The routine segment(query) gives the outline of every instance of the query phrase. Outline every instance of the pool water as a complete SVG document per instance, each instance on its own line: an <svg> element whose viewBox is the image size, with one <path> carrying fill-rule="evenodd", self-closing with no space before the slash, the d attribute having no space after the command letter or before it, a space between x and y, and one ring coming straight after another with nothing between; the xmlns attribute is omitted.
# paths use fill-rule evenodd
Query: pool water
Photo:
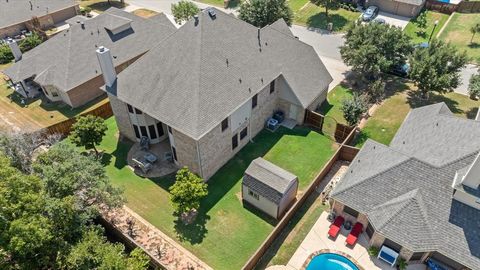
<svg viewBox="0 0 480 270"><path fill-rule="evenodd" d="M345 257L337 254L331 253L324 253L314 257L307 266L306 270L359 270L355 264Z"/></svg>

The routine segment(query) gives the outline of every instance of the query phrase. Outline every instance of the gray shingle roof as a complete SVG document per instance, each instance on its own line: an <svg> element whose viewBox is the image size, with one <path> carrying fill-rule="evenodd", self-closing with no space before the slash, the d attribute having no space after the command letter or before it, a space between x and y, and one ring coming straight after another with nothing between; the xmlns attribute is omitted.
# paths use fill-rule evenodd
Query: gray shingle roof
<svg viewBox="0 0 480 270"><path fill-rule="evenodd" d="M284 21L275 23L275 28L268 26L260 29L216 9L216 19L210 18L207 12L200 12L197 23L192 19L118 76L116 89L110 89L120 99L134 106L191 137L197 139L214 127L278 76L283 75L303 106L307 106L326 89L332 78L312 47L277 29L286 29L278 26Z"/></svg>
<svg viewBox="0 0 480 270"><path fill-rule="evenodd" d="M243 184L271 201L278 204L281 200L283 196L291 186L293 182L297 181L297 176L296 176L289 172L262 158L257 158L251 162L246 171L243 180Z"/></svg>
<svg viewBox="0 0 480 270"><path fill-rule="evenodd" d="M130 13L114 8L110 8L104 13L94 18L84 21L84 30L80 24L73 24L69 29L65 30L23 55L21 60L4 71L4 73L15 81L21 80L36 75L35 81L42 85L53 85L61 91L66 92L83 83L102 74L95 52L96 47L105 46L111 50L114 64L118 65L144 53L176 30L173 24L161 24L158 19L153 20L145 19ZM119 20L123 22L131 20L131 29L112 35L105 27L112 27L118 24ZM167 17L163 14L157 16Z"/></svg>
<svg viewBox="0 0 480 270"><path fill-rule="evenodd" d="M74 0L31 0L32 5L30 5L30 1L26 0L2 0L0 3L0 29L8 26L13 25L24 22L29 20L35 16L40 17L66 8L71 7L76 5Z"/></svg>
<svg viewBox="0 0 480 270"><path fill-rule="evenodd" d="M348 171L338 184L332 194L333 198L365 214L376 230L386 237L415 252L437 251L464 265L473 269L480 269L480 211L474 208L452 199L453 189L452 185L456 172L471 164L480 149L480 122L460 118L453 116L446 105L442 103L415 109L411 111L397 133L390 147L368 140L351 164Z"/></svg>

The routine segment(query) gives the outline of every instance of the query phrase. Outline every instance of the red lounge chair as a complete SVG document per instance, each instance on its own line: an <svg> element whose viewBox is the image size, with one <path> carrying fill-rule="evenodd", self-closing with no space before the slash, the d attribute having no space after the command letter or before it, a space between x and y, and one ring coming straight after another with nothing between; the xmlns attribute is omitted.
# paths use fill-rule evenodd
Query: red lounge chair
<svg viewBox="0 0 480 270"><path fill-rule="evenodd" d="M358 237L361 233L363 229L363 225L361 223L357 222L352 229L350 233L347 237L346 242L347 244L353 246L357 242L358 238Z"/></svg>
<svg viewBox="0 0 480 270"><path fill-rule="evenodd" d="M333 224L332 223L328 232L329 236L333 238L336 238L338 235L340 231L342 225L344 221L344 218L341 216L337 216Z"/></svg>

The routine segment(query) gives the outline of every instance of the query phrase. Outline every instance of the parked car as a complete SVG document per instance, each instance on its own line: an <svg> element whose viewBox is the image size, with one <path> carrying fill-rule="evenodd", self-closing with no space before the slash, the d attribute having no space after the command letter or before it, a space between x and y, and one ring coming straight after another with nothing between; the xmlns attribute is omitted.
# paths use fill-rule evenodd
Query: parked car
<svg viewBox="0 0 480 270"><path fill-rule="evenodd" d="M369 6L362 14L362 20L365 21L371 21L377 16L379 12L379 8L376 6Z"/></svg>
<svg viewBox="0 0 480 270"><path fill-rule="evenodd" d="M408 77L410 69L410 65L407 63L406 63L402 65L394 65L391 70L387 72L387 73L401 77L405 77L404 78Z"/></svg>

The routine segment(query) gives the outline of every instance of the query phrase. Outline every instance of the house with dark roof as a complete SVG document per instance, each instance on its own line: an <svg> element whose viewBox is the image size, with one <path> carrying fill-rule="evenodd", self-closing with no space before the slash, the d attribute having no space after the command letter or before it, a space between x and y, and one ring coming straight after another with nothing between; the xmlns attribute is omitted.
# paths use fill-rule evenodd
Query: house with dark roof
<svg viewBox="0 0 480 270"><path fill-rule="evenodd" d="M119 73L162 40L177 30L164 14L159 14L153 17L146 19L116 8L110 8L104 13L90 19L71 22L71 27L63 31L24 54L16 55L18 61L8 68L4 72L16 86L17 91L25 97L30 97L38 88L50 101L63 102L73 107L79 107L105 93L100 88L104 83L100 66L95 51L99 46L108 46L113 57L112 61L117 73Z"/></svg>
<svg viewBox="0 0 480 270"><path fill-rule="evenodd" d="M426 0L365 0L365 6L377 6L381 9L379 10L397 15L408 17L414 17L418 15L424 7Z"/></svg>
<svg viewBox="0 0 480 270"><path fill-rule="evenodd" d="M152 143L169 142L174 160L178 166L187 166L206 180L210 177L263 129L268 119L278 110L284 111L284 116L299 124L303 124L305 109L316 109L326 98L327 90L332 78L312 47L295 38L285 22L281 20L260 29L214 8L201 12L126 69L113 80L106 76L106 88L121 135L133 141L138 141L144 136L149 138Z"/></svg>
<svg viewBox="0 0 480 270"><path fill-rule="evenodd" d="M0 0L0 39L10 36L11 37L20 34L22 30L32 30L33 28L31 21L33 17L38 18L41 27L45 30L53 26L77 15L79 11L78 4L73 0Z"/></svg>
<svg viewBox="0 0 480 270"><path fill-rule="evenodd" d="M334 189L331 203L333 211L350 221L362 223L370 240L370 245L381 248L385 247L396 252L404 259L411 262L423 262L443 267L438 269L480 269L480 121L455 117L444 102L411 110L388 147L369 139L351 163L347 172Z"/></svg>
<svg viewBox="0 0 480 270"><path fill-rule="evenodd" d="M242 200L259 209L275 219L280 219L285 213L295 200L298 187L298 177L276 165L262 158L258 158L253 160L245 172L242 183Z"/></svg>

